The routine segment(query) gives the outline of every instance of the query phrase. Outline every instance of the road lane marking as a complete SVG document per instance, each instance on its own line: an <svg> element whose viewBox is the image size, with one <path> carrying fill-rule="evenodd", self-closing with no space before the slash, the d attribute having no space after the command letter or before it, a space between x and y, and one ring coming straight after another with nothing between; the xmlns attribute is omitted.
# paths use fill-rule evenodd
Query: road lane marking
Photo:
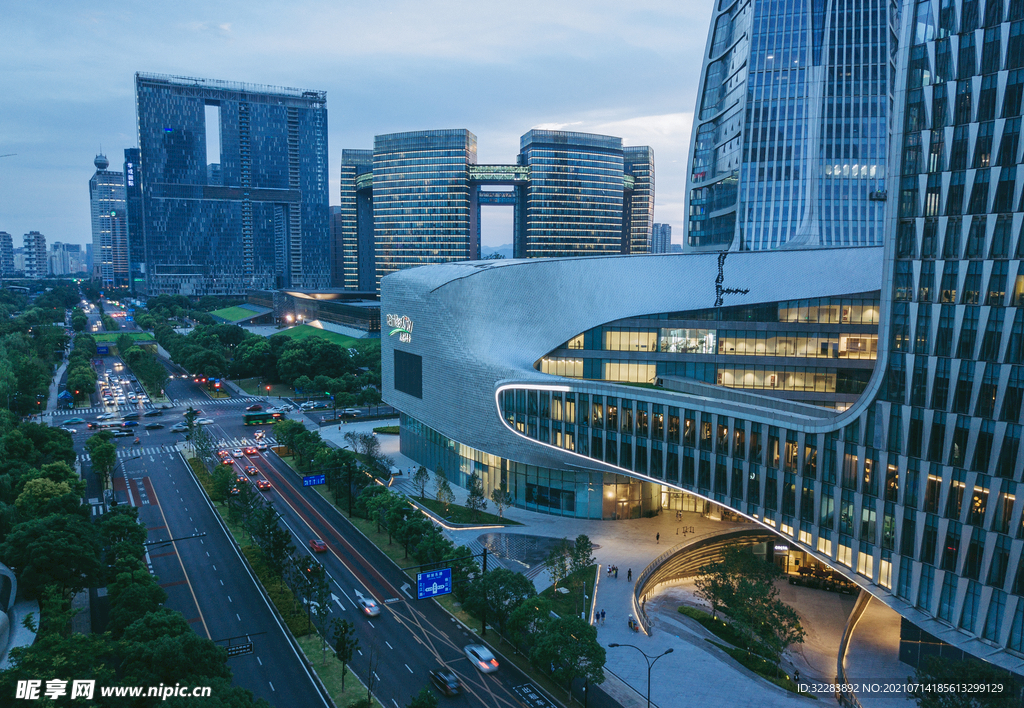
<svg viewBox="0 0 1024 708"><path fill-rule="evenodd" d="M408 665L409 664L405 664L405 666L409 671L412 675L414 672Z"/></svg>
<svg viewBox="0 0 1024 708"><path fill-rule="evenodd" d="M385 643L388 647L389 649L393 650L393 648L390 644L389 642L385 641Z"/></svg>

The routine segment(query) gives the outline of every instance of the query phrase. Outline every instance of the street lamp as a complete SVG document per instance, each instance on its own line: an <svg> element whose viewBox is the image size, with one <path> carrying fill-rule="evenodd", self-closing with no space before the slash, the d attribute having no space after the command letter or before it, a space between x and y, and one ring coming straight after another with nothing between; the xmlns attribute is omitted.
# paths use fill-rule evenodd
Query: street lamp
<svg viewBox="0 0 1024 708"><path fill-rule="evenodd" d="M673 648L670 648L661 654L653 657L648 655L639 648L634 645L626 644L612 643L608 645L610 648L614 648L622 646L634 648L644 656L648 664L648 676L647 699L647 708L650 708L651 673L651 671L655 662L662 657L673 652Z"/></svg>

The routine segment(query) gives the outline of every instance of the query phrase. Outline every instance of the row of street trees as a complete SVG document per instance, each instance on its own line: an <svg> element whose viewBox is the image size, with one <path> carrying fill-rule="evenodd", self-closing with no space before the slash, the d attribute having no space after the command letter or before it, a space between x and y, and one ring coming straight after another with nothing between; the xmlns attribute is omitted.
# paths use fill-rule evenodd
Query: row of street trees
<svg viewBox="0 0 1024 708"><path fill-rule="evenodd" d="M137 345L134 339L123 333L117 340L117 345L119 354L151 396L159 396L164 387L168 378L168 373L165 367L159 363L153 353Z"/></svg>
<svg viewBox="0 0 1024 708"><path fill-rule="evenodd" d="M97 375L91 363L97 352L97 346L93 336L86 334L80 333L75 336L71 352L68 359L68 367L66 371L66 382L67 390L73 394L76 401L87 398L96 391Z"/></svg>

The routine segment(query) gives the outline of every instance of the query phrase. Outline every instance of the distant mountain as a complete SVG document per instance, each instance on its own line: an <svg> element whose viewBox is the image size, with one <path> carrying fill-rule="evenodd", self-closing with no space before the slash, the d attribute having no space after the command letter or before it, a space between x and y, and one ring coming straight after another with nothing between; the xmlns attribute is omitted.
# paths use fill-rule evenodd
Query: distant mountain
<svg viewBox="0 0 1024 708"><path fill-rule="evenodd" d="M502 256L507 259L511 259L513 256L513 244L509 243L496 246L481 245L481 254L484 259L494 253L500 254Z"/></svg>

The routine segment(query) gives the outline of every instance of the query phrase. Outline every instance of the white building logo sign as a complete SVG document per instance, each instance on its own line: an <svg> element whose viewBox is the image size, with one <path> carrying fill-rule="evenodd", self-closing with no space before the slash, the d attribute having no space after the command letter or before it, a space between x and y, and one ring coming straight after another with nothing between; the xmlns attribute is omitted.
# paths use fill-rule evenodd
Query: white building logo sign
<svg viewBox="0 0 1024 708"><path fill-rule="evenodd" d="M407 316L400 316L392 314L386 314L387 326L392 328L389 336L399 335L400 341L406 343L411 342L411 331L413 327L413 321Z"/></svg>

